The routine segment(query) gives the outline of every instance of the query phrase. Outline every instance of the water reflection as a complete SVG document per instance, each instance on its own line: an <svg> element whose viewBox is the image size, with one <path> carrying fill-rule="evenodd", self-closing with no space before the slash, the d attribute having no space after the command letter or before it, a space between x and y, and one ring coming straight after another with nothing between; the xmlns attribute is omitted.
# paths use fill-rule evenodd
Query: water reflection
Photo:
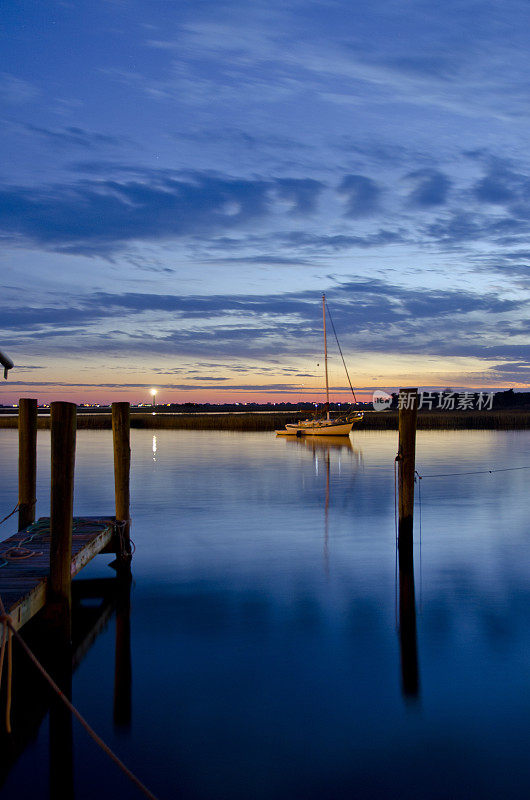
<svg viewBox="0 0 530 800"><path fill-rule="evenodd" d="M126 730L130 729L132 716L132 671L130 621L130 592L132 580L130 569L125 565L118 577L116 596L116 623L115 656L114 703L114 722L117 727Z"/></svg>
<svg viewBox="0 0 530 800"><path fill-rule="evenodd" d="M350 438L345 436L308 436L306 437L287 437L283 440L288 444L310 450L312 454L316 478L319 477L320 464L323 460L325 477L324 514L323 559L325 576L329 579L330 571L329 532L330 523L329 518L331 493L332 453L336 453L336 467L338 476L342 475L343 459L347 454L349 465L355 468L349 475L354 476L355 470L363 465L363 457L362 450L358 447L354 446Z"/></svg>
<svg viewBox="0 0 530 800"><path fill-rule="evenodd" d="M401 664L402 687L403 695L408 700L419 698L419 675L417 645L417 638L415 592L413 552L412 548L401 548L398 553L399 575L399 633Z"/></svg>
<svg viewBox="0 0 530 800"><path fill-rule="evenodd" d="M116 611L116 634L114 700L114 722L121 728L130 726L131 717L131 663L129 618L131 577L130 571L115 578L77 579L72 583L72 642L69 646L59 641L50 641L49 630L45 623L45 614L41 612L24 626L24 639L68 699L72 700L72 681L74 672L84 659ZM0 760L0 787L4 783L15 764L35 738L44 719L49 713L49 785L50 797L71 800L75 797L74 784L74 753L72 715L61 700L52 691L15 640L13 656L13 702L11 714L12 734L0 733L2 756Z"/></svg>
<svg viewBox="0 0 530 800"><path fill-rule="evenodd" d="M114 629L98 637L83 668L74 673L74 693L89 721L158 796L198 800L256 800L335 797L375 798L526 798L530 792L526 737L530 712L527 675L530 668L530 538L528 534L528 474L522 471L423 482L422 490L424 594L421 619L415 601L414 569L420 563L396 557L393 531L395 432L356 432L351 441L279 440L268 434L159 430L154 455L152 430L133 430L132 494L136 547L131 629L126 606L116 628L116 679L113 673ZM528 463L529 433L459 432L418 432L418 468L422 473L481 469L486 464L504 468ZM110 510L113 504L112 447L108 431L79 431L76 482L79 514ZM48 737L46 724L8 777L3 796L17 798L48 792ZM102 756L94 770L92 758L74 753L77 800L118 796L126 789ZM6 430L0 457L3 478L0 506L10 510L17 480L17 433ZM39 431L41 444L38 477L39 514L45 514L49 495L49 432ZM112 689L116 726L130 724L130 655L134 671L133 724L127 737L112 727ZM22 685L23 696L32 691L35 680L29 675Z"/></svg>
<svg viewBox="0 0 530 800"><path fill-rule="evenodd" d="M402 692L405 699L410 701L419 699L419 675L418 658L413 549L401 547L398 554L399 608L399 638ZM324 572L328 580L330 576L330 510L332 490L332 461L340 476L342 471L342 458L345 454L349 455L348 463L355 468L349 475L354 477L356 468L363 466L363 454L361 448L354 446L349 437L333 437L290 437L283 440L289 445L310 450L312 454L316 478L323 473L325 477L324 510L323 555ZM332 460L332 453L336 453L336 458Z"/></svg>
<svg viewBox="0 0 530 800"><path fill-rule="evenodd" d="M73 722L71 713L55 693L51 693L50 700L49 725L49 777L50 797L74 800L74 771ZM59 641L51 650L47 666L48 671L67 699L72 700L72 656L71 647Z"/></svg>
<svg viewBox="0 0 530 800"><path fill-rule="evenodd" d="M157 439L156 435L153 435L152 440L152 458L156 463L157 457Z"/></svg>
<svg viewBox="0 0 530 800"><path fill-rule="evenodd" d="M360 449L354 446L351 439L346 436L311 436L301 437L290 436L286 437L278 437L279 440L284 441L289 445L293 445L297 446L306 447L310 449L314 452L321 450L329 450L331 448L335 450L346 450L361 453Z"/></svg>

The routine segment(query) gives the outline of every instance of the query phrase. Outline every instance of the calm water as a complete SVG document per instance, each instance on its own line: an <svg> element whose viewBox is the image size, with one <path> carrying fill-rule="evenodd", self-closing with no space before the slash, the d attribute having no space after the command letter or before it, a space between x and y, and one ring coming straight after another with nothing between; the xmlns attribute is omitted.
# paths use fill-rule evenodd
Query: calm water
<svg viewBox="0 0 530 800"><path fill-rule="evenodd" d="M422 480L421 541L416 508L415 573L418 689L404 693L401 667L394 522L394 460L396 432L358 432L346 443L277 439L273 435L175 431L134 431L132 480L134 559L131 601L132 715L130 729L113 727L115 620L111 619L73 675L73 702L122 758L159 797L204 800L264 798L521 798L530 796L530 763L527 732L530 721L530 470ZM419 432L417 466L421 474L530 466L530 432ZM78 432L75 512L81 515L113 513L111 432ZM75 799L141 796L74 723ZM49 797L48 723L45 718L37 737L13 767L1 797ZM0 430L0 518L14 506L17 493L17 431ZM49 433L39 433L38 516L49 511ZM99 556L83 573L83 577L108 576L111 557ZM4 538L15 529L2 526Z"/></svg>

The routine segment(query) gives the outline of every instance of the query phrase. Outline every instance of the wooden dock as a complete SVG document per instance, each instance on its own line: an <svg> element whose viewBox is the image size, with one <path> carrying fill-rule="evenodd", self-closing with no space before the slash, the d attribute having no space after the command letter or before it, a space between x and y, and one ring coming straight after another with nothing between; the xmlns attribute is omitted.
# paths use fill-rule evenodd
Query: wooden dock
<svg viewBox="0 0 530 800"><path fill-rule="evenodd" d="M18 630L46 605L48 584L50 569L50 518L44 517L0 543L0 592L6 611L11 617L15 626ZM71 560L71 578L77 575L85 565L101 552L114 552L118 550L115 518L110 516L104 517L73 517Z"/></svg>
<svg viewBox="0 0 530 800"><path fill-rule="evenodd" d="M130 446L129 403L112 403L112 420L114 453L115 515L79 517L73 515L76 432L76 405L58 401L51 404L50 516L35 520L37 447L37 400L23 397L19 402L19 494L16 508L1 522L5 522L18 511L18 532L0 542L0 594L6 614L0 627L0 644L7 633L7 649L2 648L2 664L6 653L7 690L0 692L0 699L5 699L5 728L0 724L0 744L3 754L0 766L0 784L17 757L32 738L48 708L50 712L50 797L73 797L73 747L71 710L63 705L71 696L72 670L116 611L116 635L114 721L118 727L128 727L131 717L130 606L131 557L129 502ZM116 577L72 582L73 578L99 553L115 554ZM60 691L60 698L50 695L40 669L45 669ZM99 745L101 741L85 722L88 731ZM122 764L122 769L137 783L136 779ZM17 631L23 628L24 640Z"/></svg>

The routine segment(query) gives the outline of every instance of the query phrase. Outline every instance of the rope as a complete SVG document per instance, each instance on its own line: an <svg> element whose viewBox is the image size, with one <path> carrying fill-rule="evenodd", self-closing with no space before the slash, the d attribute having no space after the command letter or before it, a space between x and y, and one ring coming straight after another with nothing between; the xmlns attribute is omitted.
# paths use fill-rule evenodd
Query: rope
<svg viewBox="0 0 530 800"><path fill-rule="evenodd" d="M8 649L7 692L5 719L6 732L12 733L11 724L11 699L12 677L12 661L11 634L8 627L10 619L5 613L5 610L2 603L2 615L1 620L3 628L2 633L2 642L0 654L0 687L2 678L6 645L6 639L8 643Z"/></svg>
<svg viewBox="0 0 530 800"><path fill-rule="evenodd" d="M345 361L342 351L335 328L329 307L329 306L325 300L325 303L337 344L342 360L346 373L350 387L355 403L357 403L356 397L349 375Z"/></svg>
<svg viewBox="0 0 530 800"><path fill-rule="evenodd" d="M18 502L12 511L0 521L0 525L6 521L12 516L19 510L23 508L29 508L33 507L36 503L36 498L26 503Z"/></svg>
<svg viewBox="0 0 530 800"><path fill-rule="evenodd" d="M420 615L423 609L422 580L422 509L421 486L421 477L415 469L415 483L418 482L418 493L419 515L419 554L420 586ZM416 476L420 480L416 481Z"/></svg>
<svg viewBox="0 0 530 800"><path fill-rule="evenodd" d="M23 545L30 543L33 539L49 531L49 523L46 519L45 521L32 523L26 530L29 535L23 539L15 546L2 553L0 557L4 561L0 562L0 568L8 566L9 562L18 562L34 556L39 556L43 555L42 551L36 551L23 547ZM109 519L87 520L79 520L74 518L73 532L79 531L96 523L109 523ZM127 524L130 520L123 521L114 521L115 530L119 536L122 553L125 550L124 545L123 533ZM136 551L136 546L133 540L129 539L131 550L127 555L133 556Z"/></svg>
<svg viewBox="0 0 530 800"><path fill-rule="evenodd" d="M120 552L128 557L132 557L136 551L136 545L129 536L129 546L128 550L125 546L125 540L124 535L127 525L131 523L131 519L130 518L126 520L115 520L114 525L115 531L118 535L120 543Z"/></svg>
<svg viewBox="0 0 530 800"><path fill-rule="evenodd" d="M530 469L530 465L517 467L492 469L477 471L447 473L420 475L416 470L416 474L420 481L424 478L451 477L456 476L466 475L489 474L500 472L512 471Z"/></svg>
<svg viewBox="0 0 530 800"><path fill-rule="evenodd" d="M398 453L394 461L394 495L395 539L395 595L394 599L395 603L395 630L399 631L398 610L398 527L397 504L397 466L399 455Z"/></svg>
<svg viewBox="0 0 530 800"><path fill-rule="evenodd" d="M15 547L11 548L3 553L2 552L2 557L6 560L15 562L24 560L31 557L44 554L42 552L34 551L27 548L23 548L20 544Z"/></svg>
<svg viewBox="0 0 530 800"><path fill-rule="evenodd" d="M394 500L395 534L396 546L398 541L398 528L397 497L397 465L400 458L398 453L394 461Z"/></svg>
<svg viewBox="0 0 530 800"><path fill-rule="evenodd" d="M11 715L12 693L12 635L8 632L7 647L8 651L7 670L7 693L6 702L5 719L6 729L8 733L11 733Z"/></svg>
<svg viewBox="0 0 530 800"><path fill-rule="evenodd" d="M20 503L17 503L17 504L11 512L0 521L0 525L4 523L5 522L18 511L20 507Z"/></svg>
<svg viewBox="0 0 530 800"><path fill-rule="evenodd" d="M151 800L157 800L156 796L137 778L92 728L89 724L61 690L27 645L15 628L11 617L7 615L1 596L0 598L0 621L3 625L4 634L0 656L0 681L2 672L5 644L5 632L7 627L11 631L31 661L72 714L75 716L85 730L94 741L136 786L141 791ZM6 728L8 722L7 718L11 708L11 690L12 666L11 635L8 635L8 703L6 707ZM8 732L11 732L11 727L9 722Z"/></svg>

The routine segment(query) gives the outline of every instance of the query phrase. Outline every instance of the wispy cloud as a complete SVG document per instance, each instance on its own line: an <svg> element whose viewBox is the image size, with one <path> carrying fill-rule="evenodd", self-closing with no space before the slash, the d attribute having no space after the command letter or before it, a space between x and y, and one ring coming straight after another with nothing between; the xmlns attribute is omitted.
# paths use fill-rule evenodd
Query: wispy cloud
<svg viewBox="0 0 530 800"><path fill-rule="evenodd" d="M96 131L91 131L78 126L68 126L56 129L52 129L28 123L21 127L28 133L37 135L48 141L57 147L72 146L79 147L85 149L91 149L99 147L118 147L122 146L130 141L129 139L100 133Z"/></svg>

